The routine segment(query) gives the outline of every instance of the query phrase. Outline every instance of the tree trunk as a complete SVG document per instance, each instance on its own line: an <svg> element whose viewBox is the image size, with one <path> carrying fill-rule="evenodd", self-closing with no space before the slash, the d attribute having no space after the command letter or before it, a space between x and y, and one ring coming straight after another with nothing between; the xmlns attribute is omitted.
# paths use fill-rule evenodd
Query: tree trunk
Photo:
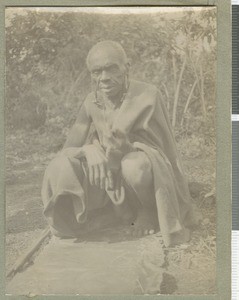
<svg viewBox="0 0 239 300"><path fill-rule="evenodd" d="M174 98L173 110L172 123L173 128L175 128L176 122L177 109L179 97L180 88L183 75L186 66L186 62L187 58L185 54L184 58L183 63L179 76L178 81L176 87Z"/></svg>
<svg viewBox="0 0 239 300"><path fill-rule="evenodd" d="M196 78L192 87L188 97L186 103L182 116L181 121L181 126L183 125L184 117L184 116L186 113L188 109L189 104L190 104L191 99L193 95L193 93L198 81Z"/></svg>

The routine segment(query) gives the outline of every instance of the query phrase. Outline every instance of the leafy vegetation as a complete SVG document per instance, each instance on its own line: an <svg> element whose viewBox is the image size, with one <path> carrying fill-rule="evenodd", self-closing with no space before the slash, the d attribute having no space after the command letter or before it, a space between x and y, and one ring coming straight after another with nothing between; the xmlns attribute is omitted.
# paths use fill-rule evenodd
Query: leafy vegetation
<svg viewBox="0 0 239 300"><path fill-rule="evenodd" d="M204 144L211 144L214 137L215 87L216 21L214 9L188 10L180 10L176 13L134 14L95 14L71 12L52 12L27 10L21 14L11 15L6 29L7 61L6 98L6 120L8 132L21 128L27 129L45 127L41 132L46 131L62 137L63 142L68 129L74 121L78 108L90 90L90 78L85 63L85 59L90 48L98 41L108 39L120 42L125 49L131 62L131 77L153 83L159 88L170 112L172 123L178 138L185 137L190 138L194 135L200 136Z"/></svg>
<svg viewBox="0 0 239 300"><path fill-rule="evenodd" d="M176 274L181 285L178 292L194 291L200 293L214 292L214 269L216 248L215 205L215 74L216 48L216 12L213 8L201 9L179 9L170 13L162 12L147 14L94 14L70 11L66 12L34 9L19 10L15 8L6 11L6 98L5 109L6 131L6 170L7 232L6 241L7 269L47 224L42 215L42 205L40 197L41 181L47 164L61 148L68 132L74 121L79 107L91 88L90 77L85 64L85 59L89 50L96 42L107 39L118 41L124 47L131 62L131 77L152 83L158 87L169 111L179 149L182 155L186 173L190 183L191 197L204 217L202 223L194 232L190 243L184 250L181 246L167 250L167 258L169 262L169 271ZM154 243L158 252L158 237ZM150 251L155 248L150 244Z"/></svg>

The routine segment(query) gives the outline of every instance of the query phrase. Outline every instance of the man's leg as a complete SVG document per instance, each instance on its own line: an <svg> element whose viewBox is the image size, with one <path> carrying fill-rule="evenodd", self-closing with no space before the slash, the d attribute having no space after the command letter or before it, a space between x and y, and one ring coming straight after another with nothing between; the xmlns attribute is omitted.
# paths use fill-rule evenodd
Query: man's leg
<svg viewBox="0 0 239 300"><path fill-rule="evenodd" d="M151 163L146 154L141 151L136 152L132 152L128 154L122 159L121 166L122 175L126 183L129 187L127 195L131 204L135 208L136 212L136 219L133 223L134 233L137 235L143 235L152 233L158 228L158 224L156 204L154 192L153 179L153 175L152 170Z"/></svg>
<svg viewBox="0 0 239 300"><path fill-rule="evenodd" d="M52 230L53 234L63 237L71 237L76 236L85 229L86 225L85 225L87 218L89 212L104 207L107 201L105 196L105 192L89 185L89 184L82 167L82 163L77 159L70 159L63 155L55 158L48 166L44 177L42 191L42 197L44 205L44 213Z"/></svg>

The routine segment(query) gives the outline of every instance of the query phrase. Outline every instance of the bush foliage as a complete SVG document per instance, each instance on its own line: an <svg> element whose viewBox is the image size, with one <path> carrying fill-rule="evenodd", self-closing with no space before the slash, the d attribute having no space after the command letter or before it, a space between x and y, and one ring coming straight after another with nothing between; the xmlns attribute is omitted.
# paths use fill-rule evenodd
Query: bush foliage
<svg viewBox="0 0 239 300"><path fill-rule="evenodd" d="M174 129L178 138L185 137L192 139L194 135L202 135L205 144L210 144L214 137L215 87L216 35L216 17L215 10L211 8L205 9L179 9L177 13L127 14L93 14L85 12L66 11L62 12L28 10L20 14L7 13L6 40L6 124L9 132L21 128L28 130L32 128L40 128L61 136L63 140L74 120L80 105L90 90L90 77L86 67L85 61L88 51L96 42L108 39L117 41L124 47L131 62L131 77L155 84L161 92L162 97L167 104Z"/></svg>

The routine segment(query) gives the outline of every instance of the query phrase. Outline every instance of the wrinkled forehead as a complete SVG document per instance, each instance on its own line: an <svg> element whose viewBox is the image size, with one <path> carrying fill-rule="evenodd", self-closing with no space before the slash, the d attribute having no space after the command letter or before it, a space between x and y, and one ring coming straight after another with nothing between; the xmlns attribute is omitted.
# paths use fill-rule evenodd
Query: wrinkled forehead
<svg viewBox="0 0 239 300"><path fill-rule="evenodd" d="M124 65L125 65L125 59L121 53L119 53L116 49L109 47L100 47L95 49L89 54L88 61L88 67L90 71L97 68L102 68L111 65L117 65L120 67Z"/></svg>

